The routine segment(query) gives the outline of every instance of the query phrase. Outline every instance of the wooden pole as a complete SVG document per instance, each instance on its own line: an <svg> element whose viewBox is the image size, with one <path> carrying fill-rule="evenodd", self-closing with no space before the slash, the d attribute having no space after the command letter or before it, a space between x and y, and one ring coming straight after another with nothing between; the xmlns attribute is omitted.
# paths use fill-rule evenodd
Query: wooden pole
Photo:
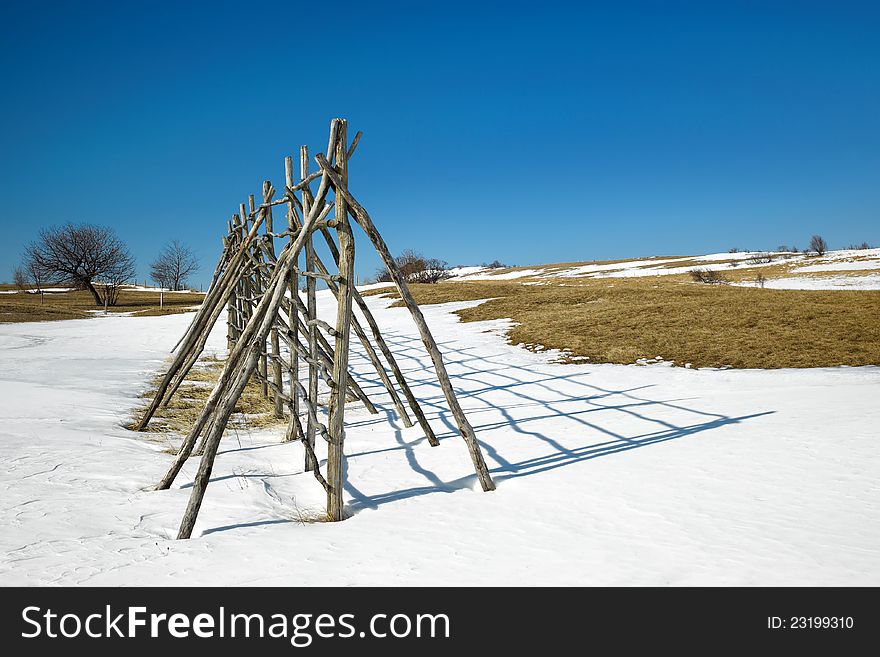
<svg viewBox="0 0 880 657"><path fill-rule="evenodd" d="M366 211L352 196L347 188L347 181L343 175L335 170L322 155L318 154L316 158L318 164L330 179L336 193L337 207L342 202L371 240L390 274L405 305L409 309L427 351L432 360L441 388L467 446L478 478L484 491L494 490L495 486L487 467L474 432L459 403L445 367L441 354L422 314L410 291L405 278L400 271L386 244Z"/></svg>
<svg viewBox="0 0 880 657"><path fill-rule="evenodd" d="M353 291L353 297L365 319L375 340L393 373L395 378L426 437L431 446L438 446L439 442L434 433L416 398L412 392L390 348L387 344L371 311L356 287ZM329 230L324 228L320 230L326 242L332 256L337 265L339 261L339 252Z"/></svg>
<svg viewBox="0 0 880 657"><path fill-rule="evenodd" d="M297 350L289 347L290 384L289 388L291 400L291 417L285 437L285 442L303 438L302 426L299 418L300 412L299 395L297 390L299 375L299 356ZM292 345L297 343L299 331L299 315L297 311L297 304L299 279L296 266L291 271L288 283L288 292L290 296L291 302L288 308L288 325L292 335ZM289 197L287 215L288 230L293 231L298 225L292 191L288 193ZM294 186L293 161L291 156L286 156L285 161L285 182L287 187Z"/></svg>
<svg viewBox="0 0 880 657"><path fill-rule="evenodd" d="M344 198L337 195L335 209L336 229L340 255L335 351L331 377L334 385L331 389L329 408L329 434L327 470L327 512L329 521L338 521L344 518L344 418L345 396L348 379L349 334L352 314L352 291L354 276L354 266L355 246L348 218L348 211ZM336 169L342 187L346 187L348 178L347 161L347 122L342 119L333 119L336 126Z"/></svg>
<svg viewBox="0 0 880 657"><path fill-rule="evenodd" d="M167 405L202 351L210 333L226 301L233 292L238 281L242 278L244 267L244 257L256 234L259 223L255 223L236 250L223 273L218 280L214 289L210 290L182 340L178 344L179 349L155 395L153 400L135 429L139 431L145 427L157 408L164 400Z"/></svg>
<svg viewBox="0 0 880 657"><path fill-rule="evenodd" d="M282 391L282 371L279 338L277 328L273 326L270 333L271 354L273 381L276 391ZM265 223L267 236L266 247L274 258L275 254L274 239L273 235L274 229L272 208L270 204L264 211L266 215ZM275 418L280 419L284 417L283 408L283 400L277 392L273 394L273 408ZM267 205L271 203L275 191L269 180L263 182L263 203Z"/></svg>
<svg viewBox="0 0 880 657"><path fill-rule="evenodd" d="M401 401L374 349L354 312L352 312L352 328L357 336L382 383L389 395L405 427L412 427L413 423ZM326 284L338 303L339 295L338 286L330 279ZM329 272L317 256L315 262L320 273L329 274ZM357 292L356 287L352 285L352 295L354 299Z"/></svg>
<svg viewBox="0 0 880 657"><path fill-rule="evenodd" d="M307 276L306 281L307 332L308 349L313 358L308 365L308 381L307 396L314 408L318 408L318 373L316 351L317 353L317 336L318 326L311 321L317 319L316 300L316 278ZM317 469L318 465L314 455L314 450L316 443L316 419L310 414L307 420L306 434L305 439L309 447L306 451L305 458L305 471L313 471ZM316 255L314 247L313 235L309 234L305 246L306 272L315 272ZM301 181L307 180L309 173L308 146L303 145L300 149L300 175ZM311 192L307 187L302 190L302 204L304 214L308 213L311 206Z"/></svg>
<svg viewBox="0 0 880 657"><path fill-rule="evenodd" d="M267 352L265 343L261 348L259 359L258 375L261 382L263 397L268 398L269 393L268 384L268 372L266 352ZM258 297L262 295L263 291L261 272L258 269L254 278L254 294ZM251 215L255 214L255 196L252 194L248 196L248 208ZM262 252L258 250L257 255L258 259L262 259Z"/></svg>

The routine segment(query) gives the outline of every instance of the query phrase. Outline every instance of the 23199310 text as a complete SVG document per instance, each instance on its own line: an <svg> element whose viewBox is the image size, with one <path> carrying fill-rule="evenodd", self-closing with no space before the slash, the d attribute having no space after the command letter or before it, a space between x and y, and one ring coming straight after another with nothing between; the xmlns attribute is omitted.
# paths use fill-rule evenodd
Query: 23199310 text
<svg viewBox="0 0 880 657"><path fill-rule="evenodd" d="M849 616L793 616L786 618L775 616L769 616L767 619L767 625L768 629L852 629L854 626L854 619Z"/></svg>

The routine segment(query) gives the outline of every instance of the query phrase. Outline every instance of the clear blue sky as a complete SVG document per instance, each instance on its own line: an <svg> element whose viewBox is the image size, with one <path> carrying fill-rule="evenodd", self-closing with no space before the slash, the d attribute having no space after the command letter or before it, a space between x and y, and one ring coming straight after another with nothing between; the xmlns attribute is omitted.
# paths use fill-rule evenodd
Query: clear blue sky
<svg viewBox="0 0 880 657"><path fill-rule="evenodd" d="M23 246L43 226L71 221L112 225L132 247L144 279L149 261L168 239L180 239L196 248L205 265L196 282L209 278L226 220L248 193L258 193L262 179L282 180L282 158L304 143L323 150L330 117L341 116L366 134L352 163L351 186L396 252L409 247L457 265L498 259L517 264L774 247L782 243L805 247L811 233L822 233L834 249L856 241L880 242L880 7L877 2L790 2L421 3L31 2L5 0L0 11L0 67L4 91L0 105L0 181L3 239L0 245L0 280L9 278ZM379 262L364 239L359 242L358 274L371 275Z"/></svg>

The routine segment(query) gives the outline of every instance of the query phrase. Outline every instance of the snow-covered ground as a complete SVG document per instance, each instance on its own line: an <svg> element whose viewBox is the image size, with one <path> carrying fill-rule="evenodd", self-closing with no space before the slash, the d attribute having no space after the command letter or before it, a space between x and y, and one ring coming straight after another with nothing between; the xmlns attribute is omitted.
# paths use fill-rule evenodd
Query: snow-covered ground
<svg viewBox="0 0 880 657"><path fill-rule="evenodd" d="M41 290L33 289L23 290L14 289L12 290L4 290L0 291L0 294L17 294L22 293L35 294L39 294ZM42 292L49 293L59 293L72 291L74 288L66 287L50 287L46 288L42 288Z"/></svg>
<svg viewBox="0 0 880 657"><path fill-rule="evenodd" d="M772 289L813 290L880 290L880 274L872 274L862 275L850 275L842 274L826 276L790 276L766 280L764 287ZM752 287L758 286L757 282L747 282L733 283L733 285Z"/></svg>
<svg viewBox="0 0 880 657"><path fill-rule="evenodd" d="M476 267L460 267L449 270L454 280L509 280L525 278L563 279L570 278L629 278L686 274L696 268L717 271L723 271L738 268L744 269L763 268L784 264L789 266L791 275L772 280L765 286L781 289L880 289L869 280L850 280L844 274L825 281L801 281L802 275L818 272L835 272L880 270L880 249L830 251L821 256L787 252L738 252L664 258L655 257L608 263L594 263L564 267L553 265L511 270ZM769 255L767 263L760 261Z"/></svg>
<svg viewBox="0 0 880 657"><path fill-rule="evenodd" d="M406 310L386 308L390 301L372 296L369 300L442 441L430 448L418 428L403 429L362 356L352 366L382 412L373 417L353 403L347 412L348 520L334 524L303 524L297 519L324 504L322 489L303 469L299 444L280 444L271 431L241 432L224 440L192 541L173 541L198 461L191 459L172 491L150 492L172 458L148 437L123 429L139 394L191 317L102 317L60 322L0 325L0 584L272 585L695 584L879 585L880 579L880 460L878 454L880 367L763 371L706 371L658 366L566 365L504 342L505 321L460 324L450 311L473 302L424 307L499 488L494 493L481 493ZM212 336L210 351L223 351L223 325ZM330 313L331 299L320 292L322 313Z"/></svg>
<svg viewBox="0 0 880 657"><path fill-rule="evenodd" d="M797 273L832 272L835 271L862 271L867 270L880 269L880 260L866 259L867 260L844 261L833 261L815 265L811 265L800 267L794 270Z"/></svg>

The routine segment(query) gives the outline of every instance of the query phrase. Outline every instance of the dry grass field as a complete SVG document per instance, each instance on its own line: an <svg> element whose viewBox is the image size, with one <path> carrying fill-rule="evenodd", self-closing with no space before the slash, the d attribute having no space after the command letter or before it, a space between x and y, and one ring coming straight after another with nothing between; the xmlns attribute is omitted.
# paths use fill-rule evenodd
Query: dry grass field
<svg viewBox="0 0 880 657"><path fill-rule="evenodd" d="M8 294L0 294L0 323L45 321L84 318L92 315L94 311L103 311L102 307L96 306L90 293L84 290L65 292L48 292L44 294L41 304L41 295L37 293L19 292ZM169 314L183 312L202 302L203 294L194 292L164 293L161 308L159 292L136 290L122 290L117 305L109 308L109 312L118 313L135 313L141 316ZM0 292L11 292L16 289L11 285L0 285Z"/></svg>
<svg viewBox="0 0 880 657"><path fill-rule="evenodd" d="M468 300L491 299L481 305L457 312L463 322L507 318L516 323L509 333L509 341L535 349L556 349L564 351L569 362L584 359L599 363L630 363L659 356L680 366L690 363L694 367L774 368L880 364L880 291L819 291L779 290L693 283L687 275L639 278L542 280L540 285L503 281L461 281L411 286L418 303L427 304ZM392 288L380 288L369 294L394 293Z"/></svg>

